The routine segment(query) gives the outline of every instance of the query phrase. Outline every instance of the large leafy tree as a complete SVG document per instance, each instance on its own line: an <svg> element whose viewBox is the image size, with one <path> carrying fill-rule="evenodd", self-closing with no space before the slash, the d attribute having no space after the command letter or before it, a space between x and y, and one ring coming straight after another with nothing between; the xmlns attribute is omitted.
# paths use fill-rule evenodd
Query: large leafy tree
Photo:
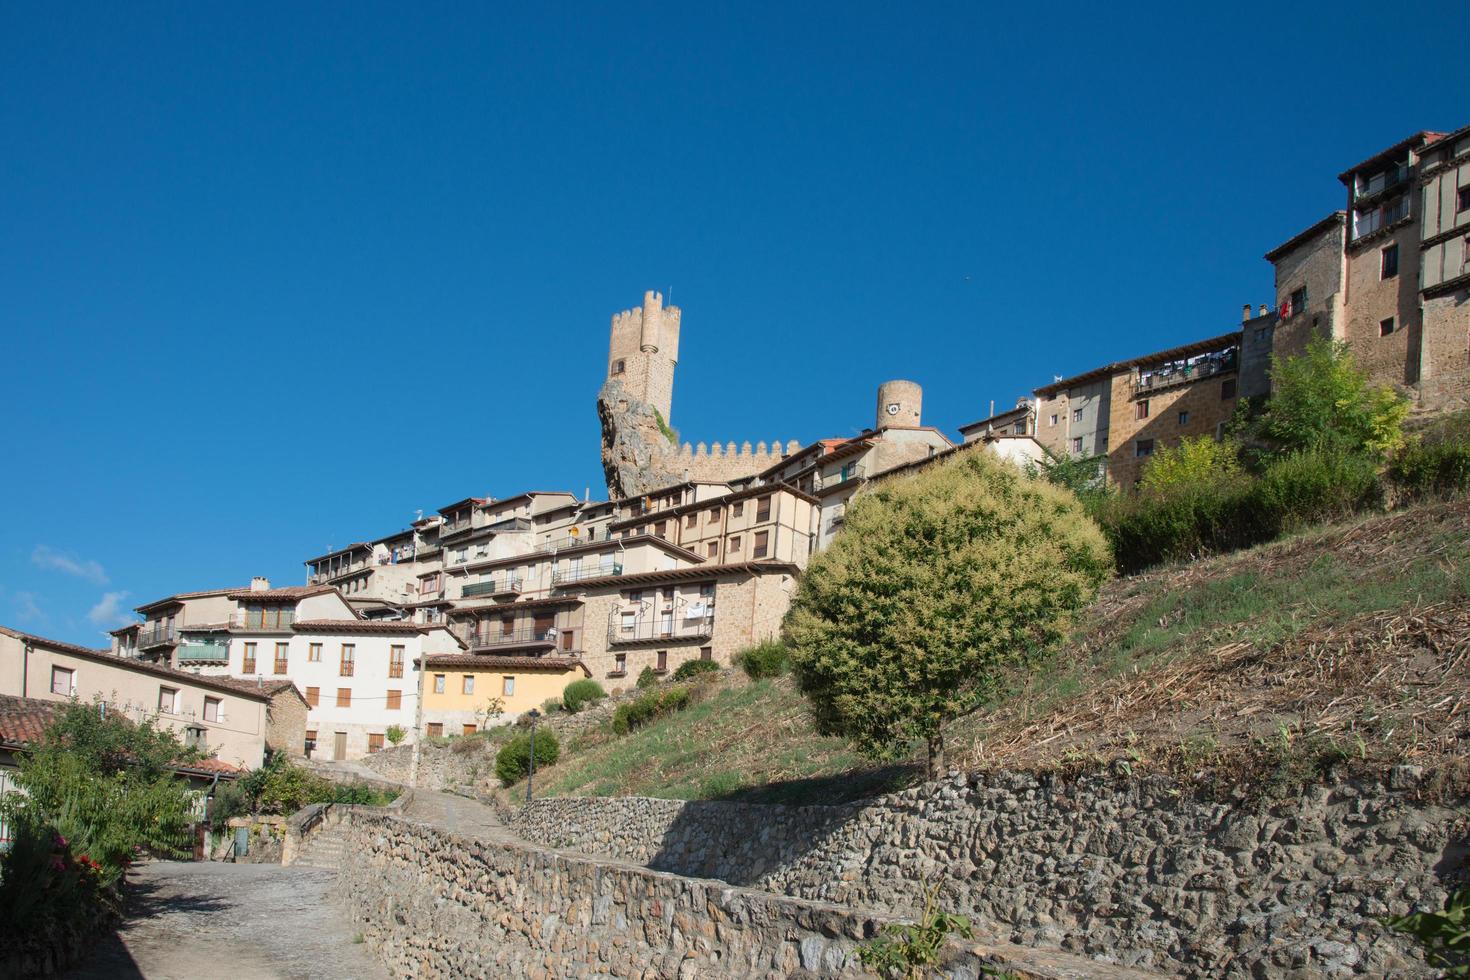
<svg viewBox="0 0 1470 980"><path fill-rule="evenodd" d="M182 746L172 732L154 727L150 721L135 723L97 704L74 703L64 706L42 737L20 760L16 782L26 792L8 795L3 803L10 818L28 826L52 828L69 842L71 851L99 864L105 882L117 878L139 848L165 853L180 853L188 842L188 831L193 819L194 799L185 781L170 771L170 764L191 760L196 754Z"/></svg>
<svg viewBox="0 0 1470 980"><path fill-rule="evenodd" d="M807 567L785 625L794 672L822 733L845 736L872 759L897 758L915 738L925 741L930 776L944 767L944 723L986 704L1001 689L1006 671L1035 662L1063 635L1071 615L1090 601L1112 568L1106 540L1072 493L1033 477L977 448L962 452L911 477L886 481L855 497L847 510L844 532Z"/></svg>
<svg viewBox="0 0 1470 980"><path fill-rule="evenodd" d="M1320 337L1309 342L1302 354L1288 358L1272 357L1272 396L1247 431L1285 452L1321 451L1371 455L1380 458L1403 445L1402 425L1408 413L1408 402L1388 386L1371 386L1365 372L1358 367L1345 343Z"/></svg>

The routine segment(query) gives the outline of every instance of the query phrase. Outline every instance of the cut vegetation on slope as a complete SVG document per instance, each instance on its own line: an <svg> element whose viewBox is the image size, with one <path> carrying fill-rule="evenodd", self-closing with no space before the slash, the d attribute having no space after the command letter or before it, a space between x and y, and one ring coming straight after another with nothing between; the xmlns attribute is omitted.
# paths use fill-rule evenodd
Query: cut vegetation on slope
<svg viewBox="0 0 1470 980"><path fill-rule="evenodd" d="M1083 617L1081 627L1046 669L1019 682L992 708L957 721L947 733L954 759L965 768L1070 769L1112 764L1163 771L1226 788L1244 784L1267 792L1313 778L1326 765L1377 768L1408 761L1455 776L1464 763L1470 711L1470 502L1434 504L1312 532L1256 549L1114 581ZM557 795L632 795L829 803L882 792L917 778L918 766L873 768L841 741L814 735L804 703L788 679L746 682L727 673L709 682L699 703L622 738L597 730L571 744L540 786Z"/></svg>

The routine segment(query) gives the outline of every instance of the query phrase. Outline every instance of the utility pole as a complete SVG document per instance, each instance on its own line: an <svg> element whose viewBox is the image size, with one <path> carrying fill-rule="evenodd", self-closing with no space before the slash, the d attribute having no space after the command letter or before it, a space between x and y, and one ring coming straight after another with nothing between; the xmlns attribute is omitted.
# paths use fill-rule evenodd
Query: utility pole
<svg viewBox="0 0 1470 980"><path fill-rule="evenodd" d="M533 784L535 769L536 731L536 721L540 716L540 712L534 708L526 713L531 720L529 770L528 768L526 799L527 804L531 803L533 798Z"/></svg>
<svg viewBox="0 0 1470 980"><path fill-rule="evenodd" d="M420 764L424 691L425 657L421 650L420 657L414 661L414 667L417 672L417 687L410 769L408 782L410 787L416 787Z"/></svg>

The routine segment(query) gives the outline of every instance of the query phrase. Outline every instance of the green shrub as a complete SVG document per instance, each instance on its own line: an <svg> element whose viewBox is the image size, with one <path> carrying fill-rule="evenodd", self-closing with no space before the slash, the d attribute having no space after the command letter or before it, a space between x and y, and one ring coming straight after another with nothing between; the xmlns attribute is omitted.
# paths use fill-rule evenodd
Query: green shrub
<svg viewBox="0 0 1470 980"><path fill-rule="evenodd" d="M1464 491L1470 488L1470 445L1439 444L1410 446L1396 456L1389 466L1388 477L1412 497L1420 497L1432 494Z"/></svg>
<svg viewBox="0 0 1470 980"><path fill-rule="evenodd" d="M790 653L784 643L776 640L768 640L737 654L735 660L750 678L757 679L781 676L790 668Z"/></svg>
<svg viewBox="0 0 1470 980"><path fill-rule="evenodd" d="M577 713L584 707L606 698L606 692L598 682L589 678L585 678L569 683L564 690L562 698L562 704L569 713Z"/></svg>
<svg viewBox="0 0 1470 980"><path fill-rule="evenodd" d="M402 743L406 737L406 731L402 726L394 724L387 727L385 734L387 741L392 745L396 746Z"/></svg>
<svg viewBox="0 0 1470 980"><path fill-rule="evenodd" d="M1382 506L1382 490L1375 461L1364 454L1325 450L1292 452L1271 462L1255 484L1253 498L1262 524L1273 536L1305 526L1339 519L1350 514Z"/></svg>
<svg viewBox="0 0 1470 980"><path fill-rule="evenodd" d="M1272 395L1244 435L1263 440L1282 452L1321 450L1350 455L1366 455L1379 460L1403 444L1402 428L1409 403L1388 386L1371 386L1366 373L1357 366L1346 344L1320 337L1308 343L1302 354L1288 358L1273 357L1271 369Z"/></svg>
<svg viewBox="0 0 1470 980"><path fill-rule="evenodd" d="M496 774L504 785L509 786L524 778L529 770L532 750L531 732L515 735L502 747L496 756L495 767ZM536 766L540 768L554 764L559 757L559 743L553 731L541 726L535 732L534 752Z"/></svg>
<svg viewBox="0 0 1470 980"><path fill-rule="evenodd" d="M683 662L674 672L672 676L673 681L684 681L705 674L716 672L720 671L720 665L712 660L695 659Z"/></svg>
<svg viewBox="0 0 1470 980"><path fill-rule="evenodd" d="M544 701L541 707L542 713L546 715L551 715L565 711L563 698L552 697Z"/></svg>
<svg viewBox="0 0 1470 980"><path fill-rule="evenodd" d="M1216 440L1212 436L1203 435L1184 439L1176 446L1162 448L1148 460L1143 470L1140 485L1141 492L1158 494L1235 480L1240 475L1239 448L1234 442Z"/></svg>
<svg viewBox="0 0 1470 980"><path fill-rule="evenodd" d="M620 705L616 708L612 720L613 731L621 735L648 723L658 717L685 709L691 703L691 693L689 687L675 686L661 690L649 691L632 701Z"/></svg>
<svg viewBox="0 0 1470 980"><path fill-rule="evenodd" d="M658 683L659 679L659 674L651 667L646 667L640 672L636 682L636 687L641 690L646 689Z"/></svg>

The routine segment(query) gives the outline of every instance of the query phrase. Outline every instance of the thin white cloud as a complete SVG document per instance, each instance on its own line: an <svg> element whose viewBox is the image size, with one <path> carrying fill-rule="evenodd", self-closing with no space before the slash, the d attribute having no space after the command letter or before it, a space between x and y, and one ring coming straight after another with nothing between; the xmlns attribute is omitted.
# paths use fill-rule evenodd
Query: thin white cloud
<svg viewBox="0 0 1470 980"><path fill-rule="evenodd" d="M103 627L117 627L133 620L129 612L122 607L122 602L129 594L125 591L110 591L104 593L102 597L88 612L88 618L93 624Z"/></svg>
<svg viewBox="0 0 1470 980"><path fill-rule="evenodd" d="M35 594L27 591L13 593L13 597L16 619L22 623L39 622L43 621L47 618L35 601Z"/></svg>
<svg viewBox="0 0 1470 980"><path fill-rule="evenodd" d="M32 563L38 567L58 571L93 582L99 585L107 585L108 578L101 564L93 560L78 559L43 544L36 546L31 557Z"/></svg>

